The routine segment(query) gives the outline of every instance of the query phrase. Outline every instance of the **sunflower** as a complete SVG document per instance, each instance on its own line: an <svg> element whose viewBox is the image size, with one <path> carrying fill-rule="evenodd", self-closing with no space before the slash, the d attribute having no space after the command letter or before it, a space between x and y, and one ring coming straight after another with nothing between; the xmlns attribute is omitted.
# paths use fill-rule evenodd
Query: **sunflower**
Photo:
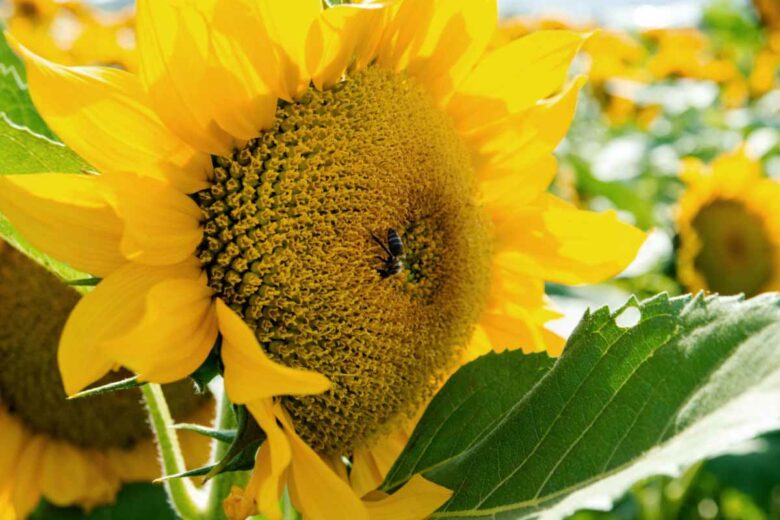
<svg viewBox="0 0 780 520"><path fill-rule="evenodd" d="M78 293L4 242L0 241L0 497L0 519L26 518L42 497L55 504L63 506L77 505L87 509L112 501L123 482L151 480L160 475L156 452L137 393L129 392L72 401L66 400L56 363L58 338L69 313L79 300ZM177 416L201 423L208 421L213 408L205 398L196 397L187 383L166 388ZM190 435L185 438L187 455L192 463L206 461L209 445Z"/></svg>
<svg viewBox="0 0 780 520"><path fill-rule="evenodd" d="M387 500L374 491L422 406L463 359L491 349L560 350L563 341L542 326L557 315L545 305L544 282L591 283L619 272L631 261L645 236L612 213L583 212L545 192L557 168L552 152L569 127L582 78L566 83L569 64L586 37L569 31L541 31L487 53L498 15L494 0L403 0L384 8L371 3L323 8L319 0L289 2L144 0L138 2L139 75L106 68L71 68L51 63L14 44L27 61L31 95L50 127L100 173L85 175L44 174L0 178L0 208L37 248L103 280L73 311L64 331L58 356L66 392L75 393L119 364L148 380L163 383L187 377L218 344L229 398L249 408L267 437L258 452L254 473L239 503L229 502L233 516L247 515L256 507L269 516L279 516L278 499L286 484L295 507L310 518L365 518L370 513L402 510L423 517L442 504L450 492L417 477Z"/></svg>
<svg viewBox="0 0 780 520"><path fill-rule="evenodd" d="M112 12L102 10L82 1L74 0L67 1L55 0L10 0L7 27L21 43L38 54L56 62L71 65L109 65L135 71L136 61L133 51L135 42L133 9L128 9Z"/></svg>
<svg viewBox="0 0 780 520"><path fill-rule="evenodd" d="M682 175L688 187L679 202L677 221L680 244L678 255L678 278L691 292L706 290L723 294L743 293L748 296L780 289L780 209L777 203L780 198L780 185L777 181L762 177L760 162L750 159L742 149L718 157L708 168L695 159L685 161Z"/></svg>

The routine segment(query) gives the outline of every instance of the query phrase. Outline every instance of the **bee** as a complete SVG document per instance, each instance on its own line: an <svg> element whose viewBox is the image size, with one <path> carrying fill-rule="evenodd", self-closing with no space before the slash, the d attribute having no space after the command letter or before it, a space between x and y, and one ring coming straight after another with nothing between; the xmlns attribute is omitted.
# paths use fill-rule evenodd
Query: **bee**
<svg viewBox="0 0 780 520"><path fill-rule="evenodd" d="M376 256L384 265L377 270L383 279L400 273L403 269L402 259L404 255L404 249L403 242L397 231L390 227L387 232L387 245L375 235L371 233L372 238L383 250L387 255L387 257Z"/></svg>

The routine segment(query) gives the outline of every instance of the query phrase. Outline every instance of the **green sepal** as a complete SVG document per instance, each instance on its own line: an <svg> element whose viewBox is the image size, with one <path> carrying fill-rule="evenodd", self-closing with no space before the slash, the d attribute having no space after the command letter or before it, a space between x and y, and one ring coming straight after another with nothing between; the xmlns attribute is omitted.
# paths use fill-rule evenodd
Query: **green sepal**
<svg viewBox="0 0 780 520"><path fill-rule="evenodd" d="M106 393L130 389L137 388L147 383L143 382L139 382L136 375L132 377L97 387L88 389L68 397L68 399L74 399L94 396Z"/></svg>
<svg viewBox="0 0 780 520"><path fill-rule="evenodd" d="M223 430L206 427L198 424L186 423L180 423L173 426L175 429L188 431L214 439L224 443L230 443L234 442L237 436L237 430Z"/></svg>
<svg viewBox="0 0 780 520"><path fill-rule="evenodd" d="M228 463L223 466L221 470L213 473L221 463L211 464L176 474L158 478L154 482L163 482L175 478L197 477L204 476L208 479L222 473L238 471L246 471L251 470L254 466L256 452L262 441L256 440L249 444Z"/></svg>
<svg viewBox="0 0 780 520"><path fill-rule="evenodd" d="M102 278L94 277L87 278L83 278L72 280L66 281L66 284L72 286L84 286L88 287L97 286L102 280Z"/></svg>
<svg viewBox="0 0 780 520"><path fill-rule="evenodd" d="M233 408L236 418L237 429L235 438L224 457L214 465L206 475L208 479L225 472L252 469L256 452L262 442L265 438L265 434L244 405L234 405Z"/></svg>
<svg viewBox="0 0 780 520"><path fill-rule="evenodd" d="M234 406L233 409L236 417L237 429L233 434L234 438L224 457L216 463L175 474L162 477L156 481L160 482L174 478L204 476L207 480L223 473L237 471L245 471L253 468L256 453L266 436L252 416L248 412L245 406ZM202 431L191 430L211 436L217 430L212 430L206 433L207 427L200 430ZM191 429L180 427L184 425L176 425L176 429Z"/></svg>
<svg viewBox="0 0 780 520"><path fill-rule="evenodd" d="M222 373L222 368L220 355L221 345L221 336L217 341L206 359L190 376L198 392L202 394L207 391L207 385L216 377Z"/></svg>

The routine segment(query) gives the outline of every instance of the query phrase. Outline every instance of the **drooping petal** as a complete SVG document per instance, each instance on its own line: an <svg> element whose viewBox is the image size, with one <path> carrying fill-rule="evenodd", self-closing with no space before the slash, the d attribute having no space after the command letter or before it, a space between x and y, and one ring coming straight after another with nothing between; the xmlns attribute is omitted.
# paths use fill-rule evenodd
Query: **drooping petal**
<svg viewBox="0 0 780 520"><path fill-rule="evenodd" d="M103 348L113 361L126 367L138 374L139 380L166 383L183 379L195 371L203 362L214 345L218 334L217 320L212 299L212 292L202 277L170 279L160 282L148 291L142 318L138 324L125 334L106 343Z"/></svg>
<svg viewBox="0 0 780 520"><path fill-rule="evenodd" d="M130 263L123 266L106 278L91 292L81 299L72 312L63 330L58 353L58 360L66 394L73 395L99 379L115 366L114 361L103 348L106 342L126 334L142 317L148 291L155 285L166 279L182 277L189 267L181 265L162 268Z"/></svg>
<svg viewBox="0 0 780 520"><path fill-rule="evenodd" d="M320 90L330 87L339 80L353 60L360 56L373 54L373 50L378 42L377 33L381 34L381 27L385 14L383 6L376 4L353 5L340 5L325 10L312 26L307 39L306 63L313 83Z"/></svg>
<svg viewBox="0 0 780 520"><path fill-rule="evenodd" d="M350 474L350 484L357 495L361 497L374 490L382 483L383 477L369 449L359 449L353 454L352 463L352 468Z"/></svg>
<svg viewBox="0 0 780 520"><path fill-rule="evenodd" d="M124 224L124 229L120 249L124 256L131 261L152 265L169 265L178 263L193 256L197 246L202 239L202 230L200 224L202 213L196 203L189 197L165 183L153 179L140 177L130 174L112 174L104 176L116 193L113 203Z"/></svg>
<svg viewBox="0 0 780 520"><path fill-rule="evenodd" d="M216 310L223 339L221 352L225 370L224 376L226 389L231 400L236 403L249 403L279 395L302 395L322 393L330 388L330 383L326 377L315 372L290 368L274 362L265 353L251 330L236 313L219 298L216 302Z"/></svg>
<svg viewBox="0 0 780 520"><path fill-rule="evenodd" d="M570 63L586 38L582 34L568 31L538 31L511 43L490 53L478 63L453 96L447 108L461 131L467 132L532 107L536 102L549 96L560 89L565 81Z"/></svg>
<svg viewBox="0 0 780 520"><path fill-rule="evenodd" d="M426 518L442 506L452 495L452 491L426 479L419 475L415 475L407 483L394 493L379 500L365 502L371 520L415 520Z"/></svg>
<svg viewBox="0 0 780 520"><path fill-rule="evenodd" d="M210 165L208 156L196 152L168 130L149 106L149 100L136 76L116 68L102 67L66 67L49 62L16 44L27 65L27 75L31 94L36 105L48 124L63 141L99 171L132 171L138 174L169 180L186 193L196 191L206 186L206 177Z"/></svg>
<svg viewBox="0 0 780 520"><path fill-rule="evenodd" d="M645 239L645 233L620 221L614 211L599 213L580 210L549 194L544 194L531 205L521 209L505 220L497 223L496 230L499 250L504 251L508 261L513 263L516 269L528 275L549 281L568 284L595 283L621 272L634 258L639 247Z"/></svg>
<svg viewBox="0 0 780 520"><path fill-rule="evenodd" d="M271 520L281 518L281 510L279 504L280 497L286 482L287 471L291 462L292 455L289 442L286 434L278 424L274 411L273 399L263 399L263 400L248 404L248 408L266 434L267 438L258 452L252 478L246 489L247 493L254 497L259 511Z"/></svg>
<svg viewBox="0 0 780 520"><path fill-rule="evenodd" d="M292 454L288 480L292 500L296 508L306 518L312 520L329 520L333 518L346 518L358 520L369 520L367 509L348 484L337 475L321 457L296 434L289 418L283 412L276 416L281 422L288 439Z"/></svg>
<svg viewBox="0 0 780 520"><path fill-rule="evenodd" d="M295 99L304 93L308 86L310 79L306 60L307 48L309 44L308 36L312 28L317 22L322 10L322 4L320 0L287 0L272 2L256 2L255 4L263 24L275 45L280 65L278 95L288 101Z"/></svg>
<svg viewBox="0 0 780 520"><path fill-rule="evenodd" d="M350 474L350 484L358 496L362 497L374 490L380 485L396 460L403 450L410 436L405 427L399 427L396 431L383 436L371 446L357 449L353 452L352 470Z"/></svg>
<svg viewBox="0 0 780 520"><path fill-rule="evenodd" d="M150 97L152 106L163 122L184 141L202 152L223 155L229 151L233 140L230 135L217 124L214 114L213 92L215 88L210 72L213 51L209 23L215 0L207 0L197 3L186 0L138 0L137 5L137 28L140 65L139 76Z"/></svg>
<svg viewBox="0 0 780 520"><path fill-rule="evenodd" d="M410 58L407 70L409 74L427 86L435 99L445 99L462 82L483 54L495 30L498 17L496 0L444 0L435 3L430 24L425 32L423 41Z"/></svg>
<svg viewBox="0 0 780 520"><path fill-rule="evenodd" d="M107 188L98 176L61 174L34 174L28 175L0 176L0 210L33 246L57 259L65 262L82 271L101 276L107 276L125 262L119 248L123 226L110 206Z"/></svg>

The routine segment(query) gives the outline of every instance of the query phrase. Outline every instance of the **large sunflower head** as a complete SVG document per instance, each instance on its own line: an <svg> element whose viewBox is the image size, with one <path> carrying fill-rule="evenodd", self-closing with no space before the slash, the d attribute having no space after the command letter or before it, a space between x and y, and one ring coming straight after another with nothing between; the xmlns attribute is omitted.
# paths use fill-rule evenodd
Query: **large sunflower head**
<svg viewBox="0 0 780 520"><path fill-rule="evenodd" d="M69 313L79 300L78 293L4 242L0 241L0 493L7 501L0 500L0 518L26 518L42 497L60 506L77 505L88 509L100 504L111 502L123 482L154 479L160 474L156 452L137 391L98 396L94 399L66 400L56 361L58 338ZM190 384L182 382L165 388L177 417L200 422L208 418L210 405L205 398L195 396ZM189 436L187 440L186 453L191 463L196 464L207 459L208 445Z"/></svg>
<svg viewBox="0 0 780 520"><path fill-rule="evenodd" d="M691 291L706 290L723 294L743 293L750 296L780 288L780 211L776 202L780 199L780 185L777 181L762 177L760 162L751 159L741 149L718 158L708 167L695 160L689 160L684 163L683 178L688 185L679 202L677 221L680 243L678 258L678 278Z"/></svg>
<svg viewBox="0 0 780 520"><path fill-rule="evenodd" d="M234 516L247 515L256 504L265 514L278 515L278 496L286 484L298 509L308 516L365 518L369 510L393 505L359 500L377 486L403 439L404 431L441 382L463 359L491 349L559 350L561 341L542 326L556 315L545 306L544 281L588 284L621 271L633 257L644 236L614 216L580 211L545 192L557 168L552 152L569 127L582 79L566 83L568 65L586 37L569 31L541 31L488 52L497 17L494 0L403 0L384 7L371 3L324 8L319 0L281 2L141 0L138 4L139 75L103 68L68 68L50 63L23 49L33 99L52 129L98 171L100 175L27 175L1 179L0 206L34 245L104 280L74 310L62 336L59 360L67 392L77 392L118 363L155 382L175 381L195 371L217 344L230 400L247 405L265 432L253 478L239 503L230 502ZM449 493L419 478L405 495L421 497L420 516L439 506Z"/></svg>

